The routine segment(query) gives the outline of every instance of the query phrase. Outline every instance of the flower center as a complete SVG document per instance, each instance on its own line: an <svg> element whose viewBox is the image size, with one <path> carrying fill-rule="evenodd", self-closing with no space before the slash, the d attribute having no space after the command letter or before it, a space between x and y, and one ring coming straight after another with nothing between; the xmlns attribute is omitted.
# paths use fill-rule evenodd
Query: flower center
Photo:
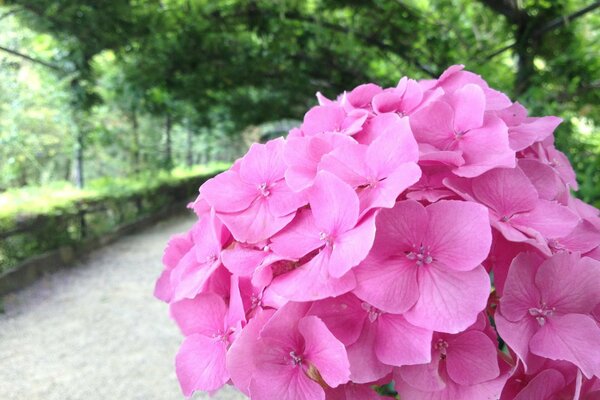
<svg viewBox="0 0 600 400"><path fill-rule="evenodd" d="M303 358L301 355L297 355L295 351L291 351L289 354L293 365L296 366L298 366L302 364Z"/></svg>
<svg viewBox="0 0 600 400"><path fill-rule="evenodd" d="M261 184L257 186L257 188L261 196L266 197L267 197L271 194L266 183L261 183Z"/></svg>
<svg viewBox="0 0 600 400"><path fill-rule="evenodd" d="M551 316L554 314L555 308L556 307L551 308L547 307L546 303L542 302L539 308L530 308L528 311L531 316L535 317L540 326L544 326L546 322L546 318Z"/></svg>
<svg viewBox="0 0 600 400"><path fill-rule="evenodd" d="M324 232L320 232L319 234L319 238L320 240L325 242L326 246L332 246L333 244L333 237L330 235Z"/></svg>
<svg viewBox="0 0 600 400"><path fill-rule="evenodd" d="M411 260L414 260L417 266L421 266L424 264L429 264L433 262L433 258L429 250L429 246L420 245L417 250L416 246L413 246L413 251L406 253L406 257Z"/></svg>
<svg viewBox="0 0 600 400"><path fill-rule="evenodd" d="M377 319L382 313L380 310L365 302L364 301L361 305L362 309L366 311L370 322L374 323Z"/></svg>
<svg viewBox="0 0 600 400"><path fill-rule="evenodd" d="M446 360L448 344L445 340L441 339L439 339L434 345L434 350L435 350L439 351L440 355L440 359L444 360L445 358Z"/></svg>
<svg viewBox="0 0 600 400"><path fill-rule="evenodd" d="M211 256L207 256L205 260L205 263L212 263L216 261L218 257L214 255L209 255Z"/></svg>

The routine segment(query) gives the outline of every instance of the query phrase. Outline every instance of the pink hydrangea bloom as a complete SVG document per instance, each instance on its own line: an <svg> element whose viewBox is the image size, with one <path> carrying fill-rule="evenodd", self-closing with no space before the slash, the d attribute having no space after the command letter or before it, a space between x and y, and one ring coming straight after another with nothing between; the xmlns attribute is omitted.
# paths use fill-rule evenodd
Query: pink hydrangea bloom
<svg viewBox="0 0 600 400"><path fill-rule="evenodd" d="M369 303L388 312L403 313L411 323L428 329L454 333L463 330L474 322L478 313L485 308L490 288L488 275L480 264L487 257L491 243L491 233L487 208L473 202L451 201L441 201L425 207L414 200L399 202L393 209L381 211L377 219L377 234L373 252L356 270L357 286L354 293Z"/></svg>
<svg viewBox="0 0 600 400"><path fill-rule="evenodd" d="M285 166L283 159L284 141L279 139L270 142L265 145L256 144L252 146L247 155L236 164L237 168L229 170L206 182L201 188L201 194L206 201L218 214L220 219L227 227L236 239L243 242L255 243L266 239L281 229L293 219L296 210L306 202L302 196L293 193L284 180Z"/></svg>
<svg viewBox="0 0 600 400"><path fill-rule="evenodd" d="M531 117L524 107L488 85L483 78L457 65L449 67L437 80L414 80L404 76L395 87L385 88L368 82L331 99L317 93L318 104L306 113L301 124L285 137L254 145L226 171L203 183L198 198L189 205L199 219L188 232L171 238L164 253L164 269L155 284L155 296L170 304L171 313L185 338L176 358L176 371L184 396L199 390L212 393L229 383L253 400L376 400L376 386L394 386L403 399L429 400L598 399L600 392L600 210L573 197L578 183L567 157L555 148L553 132L562 119L553 116Z"/></svg>
<svg viewBox="0 0 600 400"><path fill-rule="evenodd" d="M556 360L565 360L577 365L587 378L600 373L600 328L594 318L590 315L599 302L598 289L600 285L600 262L587 258L582 258L577 254L559 253L544 261L537 256L527 253L521 253L514 260L509 271L498 313L495 318L499 334L515 352L524 363L528 364L530 352L538 356Z"/></svg>
<svg viewBox="0 0 600 400"><path fill-rule="evenodd" d="M431 350L431 362L426 364L400 367L395 370L394 378L399 395L406 398L441 399L460 399L471 400L494 398L498 397L507 376L500 377L500 369L498 361L498 350L494 338L489 336L486 331L486 317L480 316L476 323L459 334L442 334L438 333L433 336Z"/></svg>

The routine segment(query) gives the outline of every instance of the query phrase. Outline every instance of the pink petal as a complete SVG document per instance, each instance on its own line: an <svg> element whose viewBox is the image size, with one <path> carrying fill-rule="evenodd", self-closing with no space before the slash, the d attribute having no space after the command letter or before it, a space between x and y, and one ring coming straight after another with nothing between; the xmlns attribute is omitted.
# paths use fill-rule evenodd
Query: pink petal
<svg viewBox="0 0 600 400"><path fill-rule="evenodd" d="M304 117L304 121L301 127L302 130L306 136L311 136L325 132L333 132L340 129L345 116L344 110L337 105L325 105L323 106L315 106L308 111Z"/></svg>
<svg viewBox="0 0 600 400"><path fill-rule="evenodd" d="M335 278L340 278L350 270L366 258L373 244L375 233L375 216L371 215L363 220L361 223L354 228L337 236L332 247L331 255L328 262L328 270L331 276Z"/></svg>
<svg viewBox="0 0 600 400"><path fill-rule="evenodd" d="M320 232L315 223L312 213L306 209L298 211L296 218L287 226L281 231L272 237L270 247L276 254L294 259L298 259L312 251L324 245L324 243L319 236Z"/></svg>
<svg viewBox="0 0 600 400"><path fill-rule="evenodd" d="M295 138L288 138L284 152L284 157L288 167L285 173L285 179L289 187L295 191L299 191L308 187L312 184L317 173L317 167L323 156L339 146L355 142L351 137L341 134L332 133L309 137Z"/></svg>
<svg viewBox="0 0 600 400"><path fill-rule="evenodd" d="M357 285L353 292L363 300L383 311L400 314L405 312L415 304L419 296L419 288L417 282L417 269L414 263L407 259L396 259L392 258L385 260L381 260L374 256L368 258L358 267L353 270L357 281Z"/></svg>
<svg viewBox="0 0 600 400"><path fill-rule="evenodd" d="M367 383L375 381L384 377L392 372L392 367L381 363L375 354L374 348L376 339L377 331L376 325L366 319L364 323L361 335L358 340L347 348L347 352L350 363L350 367L351 373L350 380L355 383Z"/></svg>
<svg viewBox="0 0 600 400"><path fill-rule="evenodd" d="M164 254L162 260L163 264L170 269L174 268L181 259L193 246L193 242L189 233L184 234L175 235L170 238L166 248L165 247Z"/></svg>
<svg viewBox="0 0 600 400"><path fill-rule="evenodd" d="M259 337L259 333L263 327L272 316L275 310L261 310L247 324L233 343L227 353L226 360L226 366L231 375L231 379L236 387L245 394L249 396L249 387L252 375L255 369L255 361L256 357L255 352L257 349Z"/></svg>
<svg viewBox="0 0 600 400"><path fill-rule="evenodd" d="M190 336L186 337L176 357L175 363L177 376L184 395L190 397L194 391L214 391L222 387L229 379L229 374L225 365L226 347L226 343L221 341L198 334L195 334Z"/></svg>
<svg viewBox="0 0 600 400"><path fill-rule="evenodd" d="M227 307L223 299L218 295L211 293L198 294L194 299L187 299L170 304L170 310L172 318L176 321L184 335L201 334L210 337L214 334L223 331L227 311Z"/></svg>
<svg viewBox="0 0 600 400"><path fill-rule="evenodd" d="M511 263L503 290L503 295L500 301L501 312L509 321L517 322L522 319L528 317L530 308L539 306L541 295L539 290L535 283L535 278L538 267L543 260L538 256L532 253L520 253Z"/></svg>
<svg viewBox="0 0 600 400"><path fill-rule="evenodd" d="M562 119L557 117L549 116L548 117L534 118L530 118L526 121L509 129L510 145L516 151L520 151L532 145L534 142L543 140L550 136L556 128L562 121Z"/></svg>
<svg viewBox="0 0 600 400"><path fill-rule="evenodd" d="M275 278L269 288L279 295L291 301L312 301L334 296L339 296L352 290L356 285L356 281L352 271L340 278L335 278L329 275L328 271L329 259L329 255L326 251L322 251L307 263L289 272Z"/></svg>
<svg viewBox="0 0 600 400"><path fill-rule="evenodd" d="M356 187L368 183L369 177L369 172L365 161L368 147L357 143L349 143L338 147L324 156L318 166L319 170L322 170L330 172L351 186Z"/></svg>
<svg viewBox="0 0 600 400"><path fill-rule="evenodd" d="M171 284L174 288L173 295L171 301L178 301L187 298L193 298L202 291L212 275L221 264L219 260L200 264L196 261L192 252L189 252L172 272L170 278Z"/></svg>
<svg viewBox="0 0 600 400"><path fill-rule="evenodd" d="M566 384L564 377L560 372L554 369L547 369L542 371L532 378L527 384L516 396L510 399L517 400L544 399L550 399L562 389L563 389Z"/></svg>
<svg viewBox="0 0 600 400"><path fill-rule="evenodd" d="M405 163L400 166L385 179L375 183L375 185L362 188L359 193L361 216L373 208L392 208L395 204L397 199L405 190L418 181L421 176L421 171L417 164L413 163Z"/></svg>
<svg viewBox="0 0 600 400"><path fill-rule="evenodd" d="M363 84L358 86L349 93L347 97L348 101L355 107L360 108L364 108L369 105L374 96L381 92L382 88L380 86L370 83L368 84Z"/></svg>
<svg viewBox="0 0 600 400"><path fill-rule="evenodd" d="M377 335L375 341L375 352L379 360L385 364L397 366L421 364L431 362L431 349L432 331L417 327L411 324L401 315L389 314L381 314L377 320Z"/></svg>
<svg viewBox="0 0 600 400"><path fill-rule="evenodd" d="M325 171L320 171L309 194L309 201L316 225L329 235L337 235L349 230L355 226L358 220L359 208L359 200L354 190L348 185L334 175Z"/></svg>
<svg viewBox="0 0 600 400"><path fill-rule="evenodd" d="M540 233L547 238L558 238L566 236L573 230L580 220L576 214L568 208L557 203L544 200L539 200L535 208L527 213L523 213L513 216L510 221L513 226L530 228Z"/></svg>
<svg viewBox="0 0 600 400"><path fill-rule="evenodd" d="M569 235L555 240L556 246L559 249L568 249L569 251L576 252L587 253L600 245L600 231L591 223L586 220L581 220Z"/></svg>
<svg viewBox="0 0 600 400"><path fill-rule="evenodd" d="M309 378L301 368L297 367L295 368L288 365L283 365L279 366L273 366L269 369L261 370L259 374L255 374L252 379L250 386L250 395L252 400L272 400L276 399L287 400L325 400L325 394L323 388L317 383Z"/></svg>
<svg viewBox="0 0 600 400"><path fill-rule="evenodd" d="M378 114L397 112L397 111L401 110L404 95L403 91L398 90L394 88L392 89L388 89L374 96L372 101L373 111Z"/></svg>
<svg viewBox="0 0 600 400"><path fill-rule="evenodd" d="M267 239L279 231L294 219L294 213L284 216L276 216L270 211L268 202L262 196L250 206L247 210L238 213L218 214L219 219L225 224L237 241L249 243L255 243L263 241Z"/></svg>
<svg viewBox="0 0 600 400"><path fill-rule="evenodd" d="M274 215L279 217L288 215L294 212L299 208L307 204L307 200L304 194L293 192L287 185L284 180L280 180L269 187L270 194L267 198L269 205L269 209Z"/></svg>
<svg viewBox="0 0 600 400"><path fill-rule="evenodd" d="M502 314L497 312L495 315L495 323L499 335L505 342L516 354L523 363L525 370L532 362L532 356L529 349L529 344L531 339L535 334L539 328L538 322L533 318L524 318L517 322L512 322L505 318Z"/></svg>
<svg viewBox="0 0 600 400"><path fill-rule="evenodd" d="M305 342L304 356L310 363L316 367L324 381L331 387L335 387L341 384L348 382L350 375L350 366L344 345L329 331L323 321L315 316L308 316L301 319L298 324L299 331L304 338Z"/></svg>
<svg viewBox="0 0 600 400"><path fill-rule="evenodd" d="M515 157L515 152L509 147L508 140L508 129L502 120L494 116L486 115L482 128L473 129L467 132L458 143L458 148L462 150L465 161L464 165L460 166L453 171L456 175L464 177L475 177L495 168L513 168L516 166Z"/></svg>
<svg viewBox="0 0 600 400"><path fill-rule="evenodd" d="M365 384L357 384L350 382L348 384L342 385L334 389L328 389L326 392L326 400L381 400L380 395L373 389L373 385Z"/></svg>
<svg viewBox="0 0 600 400"><path fill-rule="evenodd" d="M453 381L462 385L472 385L493 379L499 376L500 372L498 365L497 349L495 344L487 335L482 332L473 330L460 334L448 341L448 345L446 362L448 374Z"/></svg>
<svg viewBox="0 0 600 400"><path fill-rule="evenodd" d="M486 259L490 250L492 237L489 221L488 209L478 203L461 201L443 200L428 206L426 210L430 221L425 237L425 242L428 246L431 253L436 261L448 268L459 271L466 271L474 269Z"/></svg>
<svg viewBox="0 0 600 400"><path fill-rule="evenodd" d="M532 209L536 206L538 198L537 192L527 177L519 168L515 169L496 169L488 172L472 181L472 191L478 200L495 211L499 217L510 217L514 214L528 211Z"/></svg>
<svg viewBox="0 0 600 400"><path fill-rule="evenodd" d="M440 357L436 354L429 363L418 365L403 366L394 370L395 382L398 383L403 380L416 389L427 391L439 391L445 388L447 386L439 373L439 367Z"/></svg>
<svg viewBox="0 0 600 400"><path fill-rule="evenodd" d="M579 255L563 252L555 255L540 266L535 277L535 282L541 293L544 302L550 307L554 307L559 313L570 313L589 314L600 302L600 297L598 293L600 286L600 262L587 258L580 259Z"/></svg>
<svg viewBox="0 0 600 400"><path fill-rule="evenodd" d="M241 179L245 182L256 185L260 185L264 183L268 185L282 179L286 168L283 158L283 152L286 141L282 138L272 140L265 144L254 143L246 154L241 160L239 173Z"/></svg>
<svg viewBox="0 0 600 400"><path fill-rule="evenodd" d="M532 353L555 360L565 360L573 363L580 368L584 375L589 379L600 370L600 336L600 327L590 316L578 314L567 314L567 315L549 317L546 322L531 339L530 346Z"/></svg>
<svg viewBox="0 0 600 400"><path fill-rule="evenodd" d="M455 136L453 123L454 119L454 111L448 103L440 101L434 101L428 106L419 110L410 117L411 128L415 137L419 143L427 143L432 145L441 150L448 150L454 140Z"/></svg>
<svg viewBox="0 0 600 400"><path fill-rule="evenodd" d="M476 321L478 313L482 311L486 306L490 291L490 282L489 277L484 268L480 266L470 271L460 272L430 264L429 266L420 268L418 277L420 296L415 306L405 314L406 319L416 326L441 332L456 333L465 329Z"/></svg>
<svg viewBox="0 0 600 400"><path fill-rule="evenodd" d="M478 86L474 84L468 84L452 93L449 97L449 102L454 110L454 130L457 132L465 132L472 129L481 127L483 123L483 119L485 108L485 96L483 90Z"/></svg>
<svg viewBox="0 0 600 400"><path fill-rule="evenodd" d="M164 269L155 284L154 292L153 293L156 298L165 302L170 302L173 294L173 288L170 282L171 269Z"/></svg>
<svg viewBox="0 0 600 400"><path fill-rule="evenodd" d="M318 316L326 325L329 330L344 344L348 346L357 341L362 331L363 322L366 316L361 306L362 301L352 294L348 293L337 297L314 302L309 311L309 314Z"/></svg>
<svg viewBox="0 0 600 400"><path fill-rule="evenodd" d="M251 276L269 253L265 251L238 245L237 246L222 251L221 256L223 264L231 273L241 276Z"/></svg>
<svg viewBox="0 0 600 400"><path fill-rule="evenodd" d="M419 244L423 242L428 223L428 214L424 207L419 203L413 200L399 201L393 209L382 210L378 215L376 223L377 233L373 251L377 254L382 257L389 255L397 255L411 250L414 244Z"/></svg>
<svg viewBox="0 0 600 400"><path fill-rule="evenodd" d="M566 189L566 187L559 177L551 167L537 160L531 159L521 159L518 163L519 167L527 176L536 189L541 199L548 200L556 200Z"/></svg>
<svg viewBox="0 0 600 400"><path fill-rule="evenodd" d="M260 194L256 186L242 181L238 172L230 170L224 172L205 182L200 189L201 196L213 207L219 212L238 212L247 209Z"/></svg>
<svg viewBox="0 0 600 400"><path fill-rule="evenodd" d="M368 147L366 155L366 162L370 169L374 173L374 177L382 178L388 175L394 171L402 164L409 162L417 162L419 158L418 147L413 135L407 118L401 118L394 114L374 117L374 119L385 119L386 126L382 130L380 134Z"/></svg>

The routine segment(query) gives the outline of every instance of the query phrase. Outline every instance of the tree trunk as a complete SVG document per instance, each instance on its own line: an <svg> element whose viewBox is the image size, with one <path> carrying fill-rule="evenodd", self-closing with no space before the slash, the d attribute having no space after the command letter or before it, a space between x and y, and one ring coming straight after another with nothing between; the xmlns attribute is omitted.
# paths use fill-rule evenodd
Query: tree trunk
<svg viewBox="0 0 600 400"><path fill-rule="evenodd" d="M77 128L77 134L75 146L75 174L74 178L76 187L80 188L84 188L84 131L80 120L78 120L76 124Z"/></svg>
<svg viewBox="0 0 600 400"><path fill-rule="evenodd" d="M531 85L531 80L535 73L534 58L536 53L535 49L536 45L535 40L532 36L533 26L532 21L528 18L523 18L517 26L515 34L516 40L515 53L517 57L517 73L515 77L514 90L516 97L527 91Z"/></svg>
<svg viewBox="0 0 600 400"><path fill-rule="evenodd" d="M136 110L134 109L131 114L132 131L133 135L132 152L133 169L134 173L140 173L140 147L139 128L139 124Z"/></svg>
<svg viewBox="0 0 600 400"><path fill-rule="evenodd" d="M172 139L171 135L172 127L172 118L170 113L167 113L165 123L165 136L166 134L165 143L165 167L170 170L173 166L172 151Z"/></svg>
<svg viewBox="0 0 600 400"><path fill-rule="evenodd" d="M187 130L187 134L186 153L186 158L187 166L189 167L193 166L194 162L193 141L193 134L192 130L188 126Z"/></svg>

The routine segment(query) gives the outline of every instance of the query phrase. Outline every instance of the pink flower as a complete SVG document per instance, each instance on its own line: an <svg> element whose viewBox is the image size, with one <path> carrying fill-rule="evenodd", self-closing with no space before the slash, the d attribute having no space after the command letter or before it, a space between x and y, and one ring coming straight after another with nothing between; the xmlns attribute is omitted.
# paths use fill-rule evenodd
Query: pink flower
<svg viewBox="0 0 600 400"><path fill-rule="evenodd" d="M186 337L176 357L176 371L184 395L189 396L196 390L213 391L219 389L229 380L230 376L226 366L226 352L240 321L231 314L222 298L212 293L199 294L195 299L188 299L177 302L171 304L171 314Z"/></svg>
<svg viewBox="0 0 600 400"><path fill-rule="evenodd" d="M284 139L276 139L264 145L254 144L246 155L237 163L235 168L220 174L204 183L201 188L201 194L208 204L215 209L219 218L227 227L238 241L253 243L265 240L288 224L294 217L296 210L306 203L305 199L301 196L292 192L285 182L284 177L286 166L283 160Z"/></svg>
<svg viewBox="0 0 600 400"><path fill-rule="evenodd" d="M407 119L401 119L393 114L378 116L372 119L371 123L379 123L379 135L368 145L350 143L340 146L324 156L319 164L319 168L331 172L358 190L360 202L360 209L363 214L373 208L392 208L400 194L411 185L419 180L421 173L416 163L418 159L418 148L410 129Z"/></svg>
<svg viewBox="0 0 600 400"><path fill-rule="evenodd" d="M475 400L498 397L506 377L497 379L500 375L500 369L498 363L498 353L494 339L484 332L486 325L486 318L482 315L475 324L463 332L455 335L445 334L435 334L432 341L431 350L431 362L426 364L399 367L395 369L394 374L396 389L402 398L445 399L471 399Z"/></svg>
<svg viewBox="0 0 600 400"><path fill-rule="evenodd" d="M343 105L333 104L326 104L328 105L316 106L306 113L301 129L304 136L312 136L325 133L341 133L347 135L352 135L360 131L368 116L368 112L360 109L353 110L348 112L344 109Z"/></svg>
<svg viewBox="0 0 600 400"><path fill-rule="evenodd" d="M371 255L355 271L358 286L353 291L358 297L384 311L395 313L404 313L407 320L414 325L433 330L454 333L461 331L473 323L478 313L485 308L490 289L489 278L480 263L487 257L491 242L491 232L486 208L476 203L457 201L440 201L427 207L411 200L399 202L392 210L382 210L377 219L377 235Z"/></svg>
<svg viewBox="0 0 600 400"><path fill-rule="evenodd" d="M463 158L465 163L456 164L453 171L457 176L470 177L477 176L491 169L506 167L510 168L515 166L515 152L509 147L508 134L508 129L503 121L498 117L485 113L486 102L483 90L475 84L468 84L463 87L421 109L410 117L411 127L418 142L430 145L435 150L452 153Z"/></svg>
<svg viewBox="0 0 600 400"><path fill-rule="evenodd" d="M170 302L173 294L173 286L171 285L170 278L171 272L177 265L194 246L190 230L187 233L173 236L169 241L163 255L162 261L165 268L156 282L155 286L154 295L159 299L166 302Z"/></svg>
<svg viewBox="0 0 600 400"><path fill-rule="evenodd" d="M527 110L517 102L508 107L494 113L503 120L508 127L509 141L511 148L516 151L520 151L530 146L536 142L542 141L551 136L558 125L562 122L561 118L551 116L538 118L532 117L527 117Z"/></svg>
<svg viewBox="0 0 600 400"><path fill-rule="evenodd" d="M182 257L175 267L171 270L169 278L173 292L171 301L177 301L186 298L193 298L202 291L207 282L212 275L221 264L220 254L224 244L228 241L230 236L228 231L224 228L222 223L212 213L203 217L194 227L191 232L191 236L194 243L194 247Z"/></svg>
<svg viewBox="0 0 600 400"><path fill-rule="evenodd" d="M300 212L294 221L284 230L272 238L271 248L275 253L284 257L303 260L310 254L314 256L292 271L275 278L269 289L293 301L309 301L342 294L354 289L355 281L353 274L348 272L366 257L371 247L375 233L374 216L368 216L359 221L359 201L354 189L330 173L324 171L319 173L308 196L311 209Z"/></svg>
<svg viewBox="0 0 600 400"><path fill-rule="evenodd" d="M378 114L389 113L396 113L402 117L411 114L420 107L425 100L429 100L425 94L423 87L417 81L403 77L395 88L387 89L373 97L372 101L373 111ZM429 92L435 97L439 97L443 94L443 90Z"/></svg>
<svg viewBox="0 0 600 400"><path fill-rule="evenodd" d="M500 400L555 399L584 399L582 395L588 391L587 388L582 391L582 377L575 366L569 363L542 359L539 364L532 368L526 373L521 363L507 382L501 394Z"/></svg>
<svg viewBox="0 0 600 400"><path fill-rule="evenodd" d="M296 137L288 138L284 151L284 159L288 167L285 173L285 178L289 187L296 191L300 191L307 188L312 185L318 171L318 166L323 156L329 153L336 148L348 143L356 143L356 141L350 137L339 133L327 133L318 135L306 137Z"/></svg>
<svg viewBox="0 0 600 400"><path fill-rule="evenodd" d="M496 169L488 172L470 181L455 179L450 179L446 181L449 187L467 199L474 200L481 203L489 208L492 226L502 233L504 237L510 241L519 242L525 242L535 246L549 254L547 240L566 236L573 230L580 220L578 216L567 207L556 202L540 199L535 187L520 168L513 169Z"/></svg>
<svg viewBox="0 0 600 400"><path fill-rule="evenodd" d="M317 316L306 316L309 304L289 303L274 314L258 333L251 344L253 351L249 354L238 354L230 357L230 364L243 363L252 367L248 388L251 398L255 400L288 399L325 399L325 391L321 385L336 387L347 382L350 375L349 364L344 345L331 334L323 322ZM242 374L237 379L247 383L248 377ZM252 357L254 361L242 360L243 356Z"/></svg>
<svg viewBox="0 0 600 400"><path fill-rule="evenodd" d="M533 254L523 253L515 258L510 268L504 289L504 294L500 301L500 308L495 318L499 334L525 364L529 364L529 353L555 360L566 360L578 366L586 377L600 373L600 328L595 320L590 315L600 300L598 289L600 285L600 262L587 258L580 258L578 254L559 253L544 261Z"/></svg>
<svg viewBox="0 0 600 400"><path fill-rule="evenodd" d="M383 378L392 371L392 366L409 365L429 362L432 331L414 326L401 315L386 313L362 301L352 294L348 294L334 298L315 302L308 312L321 318L333 334L346 345L350 362L351 380L356 383L366 383Z"/></svg>

